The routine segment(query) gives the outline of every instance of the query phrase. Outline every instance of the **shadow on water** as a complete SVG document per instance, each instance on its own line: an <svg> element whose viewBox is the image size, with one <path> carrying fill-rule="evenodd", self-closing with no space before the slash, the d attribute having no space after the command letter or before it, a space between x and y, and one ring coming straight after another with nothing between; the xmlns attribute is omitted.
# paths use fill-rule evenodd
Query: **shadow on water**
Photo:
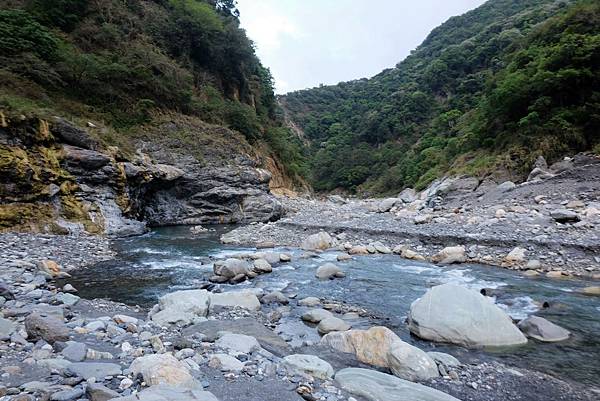
<svg viewBox="0 0 600 401"><path fill-rule="evenodd" d="M511 271L492 267L469 265L444 267L404 260L392 255L358 257L351 261L340 263L348 274L345 280L319 281L314 278L315 268L327 261L335 261L337 252L326 252L313 259L300 259L301 250L288 249L294 256L293 263L275 268L272 274L260 276L251 283L266 290L285 290L298 293L298 297L314 296L331 299L362 307L381 317L381 322L395 331L405 340L427 350L434 348L451 353L466 362L475 358L497 358L511 365L533 369L585 383L598 385L600 380L600 298L579 295L577 290L591 283L575 280L552 280L544 278L526 278ZM118 258L76 272L69 281L80 290L80 295L89 298L105 298L125 303L151 307L160 295L179 289L194 288L212 274L211 257L222 257L239 252L247 252L251 249L222 245L219 240L221 234L234 227L217 225L212 232L191 236L187 227L164 227L143 236L115 241ZM458 347L446 345L436 345L413 338L406 328L405 319L411 303L418 298L431 286L450 282L478 289L486 288L495 289L496 302L517 320L534 313L566 328L574 334L570 339L561 343L547 344L531 340L527 346L493 351L468 351ZM543 302L548 302L551 307L541 308Z"/></svg>

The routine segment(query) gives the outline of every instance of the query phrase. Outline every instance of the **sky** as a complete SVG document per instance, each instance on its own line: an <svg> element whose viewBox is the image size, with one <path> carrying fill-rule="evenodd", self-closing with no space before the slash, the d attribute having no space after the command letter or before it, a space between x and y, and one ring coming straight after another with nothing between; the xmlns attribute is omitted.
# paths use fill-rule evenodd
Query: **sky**
<svg viewBox="0 0 600 401"><path fill-rule="evenodd" d="M238 0L241 24L255 43L258 55L265 66L269 67L275 79L276 93L280 93L372 76L387 68L393 67L404 58L425 39L429 32L452 16L459 15L484 3L484 0L287 0Z"/></svg>

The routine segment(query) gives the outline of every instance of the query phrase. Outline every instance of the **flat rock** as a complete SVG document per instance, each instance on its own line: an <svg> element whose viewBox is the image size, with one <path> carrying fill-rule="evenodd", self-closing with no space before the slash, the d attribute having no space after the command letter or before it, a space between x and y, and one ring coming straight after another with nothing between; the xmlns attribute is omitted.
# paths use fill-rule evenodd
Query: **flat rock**
<svg viewBox="0 0 600 401"><path fill-rule="evenodd" d="M65 348L60 353L67 359L74 362L81 362L85 360L87 353L88 349L87 345L82 343L76 342L69 342Z"/></svg>
<svg viewBox="0 0 600 401"><path fill-rule="evenodd" d="M519 329L529 337L544 342L555 342L567 340L571 333L567 330L543 318L536 316L531 316L521 321L518 325Z"/></svg>
<svg viewBox="0 0 600 401"><path fill-rule="evenodd" d="M525 337L513 323L511 318L507 314L488 299L477 292L454 284L445 284L429 289L426 294L411 305L409 316L409 328L411 332L421 338L433 341L451 343L469 347L522 345L528 341Z"/></svg>
<svg viewBox="0 0 600 401"><path fill-rule="evenodd" d="M371 370L354 368L348 368L340 371L335 375L335 379L342 389L370 401L459 401L459 400L443 392L390 375Z"/></svg>
<svg viewBox="0 0 600 401"><path fill-rule="evenodd" d="M205 290L187 290L185 291L179 291L167 294L159 298L159 306L161 310L152 316L153 321L162 326L166 326L170 324L187 325L196 322L201 318L205 318L208 312L210 303L210 293Z"/></svg>
<svg viewBox="0 0 600 401"><path fill-rule="evenodd" d="M107 376L113 376L120 375L122 372L121 366L113 363L91 362L76 362L71 364L66 368L71 374L81 377L87 380L91 378L101 379Z"/></svg>
<svg viewBox="0 0 600 401"><path fill-rule="evenodd" d="M0 317L0 341L3 340L9 339L11 335L16 329L17 328L16 324L9 320L4 318Z"/></svg>
<svg viewBox="0 0 600 401"><path fill-rule="evenodd" d="M115 398L110 401L220 401L211 393L197 388L191 389L184 388L168 385L157 385L145 389L136 394L126 397Z"/></svg>
<svg viewBox="0 0 600 401"><path fill-rule="evenodd" d="M184 329L182 333L185 336L189 336L195 333L201 333L205 335L208 340L214 341L219 337L219 333L224 331L232 333L242 334L254 337L263 348L276 355L281 357L290 354L291 350L290 346L280 337L272 331L252 318L242 318L233 320L211 320L199 323Z"/></svg>
<svg viewBox="0 0 600 401"><path fill-rule="evenodd" d="M260 345L254 337L242 334L226 333L218 339L215 343L217 347L236 353L249 354L260 349Z"/></svg>
<svg viewBox="0 0 600 401"><path fill-rule="evenodd" d="M241 361L231 355L219 353L220 354L214 354L210 357L209 362L209 366L215 369L219 369L225 371L231 371L238 372L243 369L244 365Z"/></svg>
<svg viewBox="0 0 600 401"><path fill-rule="evenodd" d="M334 373L333 367L327 362L313 355L294 354L284 357L284 364L292 370L308 374L314 377L325 380L332 378Z"/></svg>
<svg viewBox="0 0 600 401"><path fill-rule="evenodd" d="M257 311L261 309L261 305L255 293L250 290L241 290L239 291L233 291L221 293L216 293L210 294L210 312L217 312L225 309L240 308L252 311Z"/></svg>
<svg viewBox="0 0 600 401"><path fill-rule="evenodd" d="M103 385L98 383L87 383L86 394L90 401L107 401L114 398L120 397L120 394L115 391L110 389Z"/></svg>

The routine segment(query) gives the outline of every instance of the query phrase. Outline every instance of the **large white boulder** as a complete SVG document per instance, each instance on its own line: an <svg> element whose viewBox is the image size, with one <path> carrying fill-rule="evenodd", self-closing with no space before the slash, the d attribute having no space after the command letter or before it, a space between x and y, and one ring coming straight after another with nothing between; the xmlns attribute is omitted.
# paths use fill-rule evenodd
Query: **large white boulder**
<svg viewBox="0 0 600 401"><path fill-rule="evenodd" d="M411 332L421 338L433 341L457 344L468 347L502 346L521 345L527 342L526 338L513 323L510 317L490 300L473 290L453 284L446 284L430 288L423 297L415 301L411 306L409 316L409 328Z"/></svg>
<svg viewBox="0 0 600 401"><path fill-rule="evenodd" d="M331 248L333 244L333 240L331 236L326 232L322 231L318 233L309 236L301 243L301 248L305 250L325 250Z"/></svg>
<svg viewBox="0 0 600 401"><path fill-rule="evenodd" d="M240 308L252 311L257 311L261 309L261 304L255 292L251 290L241 290L237 291L233 291L221 293L212 293L210 297L210 313L224 309Z"/></svg>
<svg viewBox="0 0 600 401"><path fill-rule="evenodd" d="M435 263L445 264L462 263L466 262L466 251L464 246L454 246L452 247L447 247L443 249L432 257L432 261Z"/></svg>

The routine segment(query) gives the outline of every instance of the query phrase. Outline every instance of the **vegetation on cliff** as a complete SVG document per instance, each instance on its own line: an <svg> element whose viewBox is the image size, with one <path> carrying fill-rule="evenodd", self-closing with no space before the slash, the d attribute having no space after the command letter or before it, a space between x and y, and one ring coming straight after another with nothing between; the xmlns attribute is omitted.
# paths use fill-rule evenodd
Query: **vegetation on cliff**
<svg viewBox="0 0 600 401"><path fill-rule="evenodd" d="M42 116L59 115L81 122L91 121L100 122L107 129L98 131L101 141L126 147L129 138L140 126L151 124L156 116L167 112L196 116L209 123L226 126L243 134L250 143L267 142L276 158L279 153L292 175L304 173L300 146L283 126L277 115L271 75L256 56L251 42L239 25L234 0L100 0L92 2L84 0L2 0L0 15L0 107L8 120L21 114Z"/></svg>
<svg viewBox="0 0 600 401"><path fill-rule="evenodd" d="M600 3L592 0L569 1L543 0L495 0L461 16L452 18L432 32L412 54L394 68L386 70L375 77L290 93L280 99L290 118L300 127L311 142L309 155L315 189L326 190L341 188L382 193L396 191L406 186L422 188L434 179L448 172L507 176L516 179L525 177L536 157L540 154L553 161L567 154L598 148L600 123Z"/></svg>

